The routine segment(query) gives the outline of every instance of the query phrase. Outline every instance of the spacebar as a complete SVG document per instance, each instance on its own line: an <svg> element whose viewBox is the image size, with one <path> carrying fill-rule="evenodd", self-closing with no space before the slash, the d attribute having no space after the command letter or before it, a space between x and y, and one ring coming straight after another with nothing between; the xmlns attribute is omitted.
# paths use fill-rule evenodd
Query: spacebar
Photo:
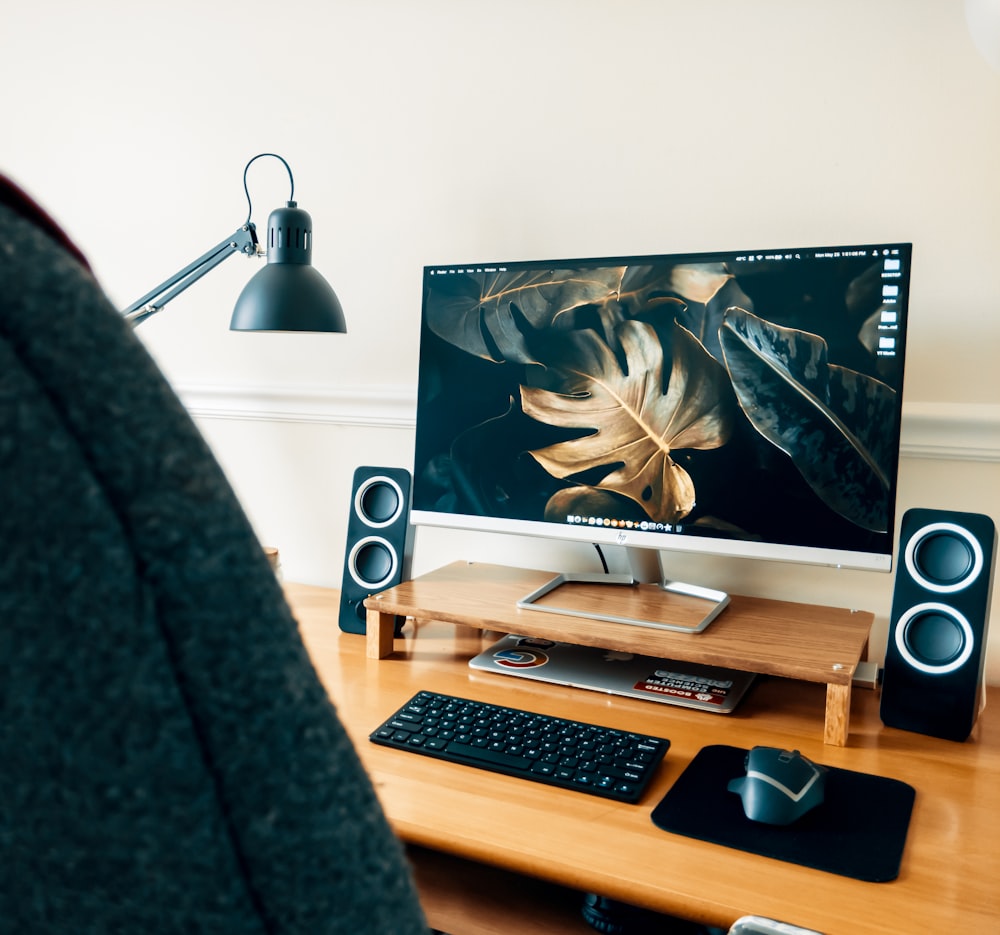
<svg viewBox="0 0 1000 935"><path fill-rule="evenodd" d="M452 741L446 747L447 753L466 759L477 760L487 764L494 764L500 766L524 770L528 770L534 761L530 759L523 757Z"/></svg>

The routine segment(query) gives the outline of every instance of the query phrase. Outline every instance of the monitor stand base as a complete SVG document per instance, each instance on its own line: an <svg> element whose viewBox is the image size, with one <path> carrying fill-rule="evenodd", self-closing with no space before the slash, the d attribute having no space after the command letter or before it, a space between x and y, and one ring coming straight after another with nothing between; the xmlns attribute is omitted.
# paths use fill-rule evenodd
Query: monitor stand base
<svg viewBox="0 0 1000 935"><path fill-rule="evenodd" d="M729 605L730 597L724 592L689 584L661 579L657 585L660 590L687 599L686 606L699 608L693 616L686 614L684 619L674 616L664 608L653 606L647 608L651 612L640 615L624 615L606 610L589 598L592 590L589 586L619 586L632 587L640 583L631 574L559 573L517 602L518 608L622 624L688 633L701 633Z"/></svg>

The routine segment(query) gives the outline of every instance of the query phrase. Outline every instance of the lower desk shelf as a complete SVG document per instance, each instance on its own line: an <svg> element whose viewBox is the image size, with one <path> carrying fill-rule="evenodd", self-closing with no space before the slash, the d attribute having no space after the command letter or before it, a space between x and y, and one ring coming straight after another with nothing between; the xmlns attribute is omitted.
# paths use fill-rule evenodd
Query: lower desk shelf
<svg viewBox="0 0 1000 935"><path fill-rule="evenodd" d="M391 655L397 615L449 622L470 627L537 637L826 684L824 743L845 746L849 731L851 686L856 667L866 653L873 615L868 612L734 595L725 611L702 633L684 633L520 608L517 602L543 585L555 573L487 564L457 562L367 598L367 656L378 659ZM641 618L654 603L658 613L669 614L674 597L650 583L626 587L579 585L594 591L586 596L610 615Z"/></svg>

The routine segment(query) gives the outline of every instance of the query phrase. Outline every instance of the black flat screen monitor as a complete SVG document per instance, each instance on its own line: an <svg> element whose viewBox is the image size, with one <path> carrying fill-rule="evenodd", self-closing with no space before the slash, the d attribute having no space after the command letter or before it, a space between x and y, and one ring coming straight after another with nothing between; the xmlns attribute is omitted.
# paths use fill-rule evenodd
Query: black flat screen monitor
<svg viewBox="0 0 1000 935"><path fill-rule="evenodd" d="M435 265L424 268L412 517L413 523L664 550L675 550L889 571L892 558L911 244L895 243L668 255Z"/></svg>

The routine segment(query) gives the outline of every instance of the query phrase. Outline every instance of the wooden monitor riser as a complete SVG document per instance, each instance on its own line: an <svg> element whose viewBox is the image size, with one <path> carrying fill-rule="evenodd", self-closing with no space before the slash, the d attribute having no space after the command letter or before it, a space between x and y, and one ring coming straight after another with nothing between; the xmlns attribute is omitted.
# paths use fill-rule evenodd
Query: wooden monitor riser
<svg viewBox="0 0 1000 935"><path fill-rule="evenodd" d="M487 564L456 562L366 599L368 658L381 659L393 653L396 616L448 622L479 629L533 636L555 640L825 684L827 693L823 738L825 743L844 747L849 734L851 686L858 664L866 654L873 614L861 611L732 595L730 605L702 633L686 633L520 608L517 602L544 584L555 573ZM684 598L667 593L652 583L623 587L572 583L562 587L579 589L574 599L609 616L682 620L694 613Z"/></svg>

